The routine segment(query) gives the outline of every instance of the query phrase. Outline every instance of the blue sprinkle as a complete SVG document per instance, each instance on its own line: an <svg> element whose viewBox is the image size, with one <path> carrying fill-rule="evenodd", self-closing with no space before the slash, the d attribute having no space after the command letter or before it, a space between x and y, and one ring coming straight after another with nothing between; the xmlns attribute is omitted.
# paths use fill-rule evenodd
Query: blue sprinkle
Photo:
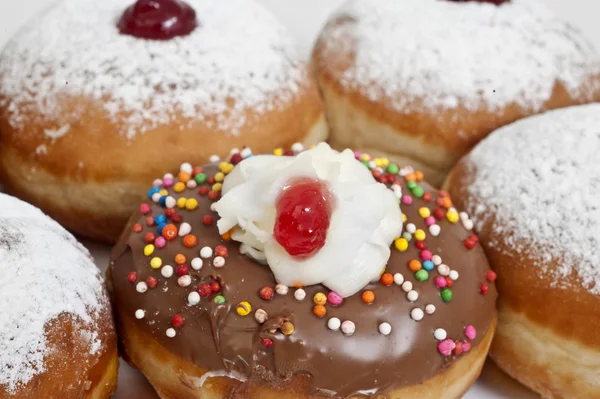
<svg viewBox="0 0 600 399"><path fill-rule="evenodd" d="M148 198L151 199L153 195L154 194L159 192L160 190L160 188L158 187L153 187L149 189L148 194Z"/></svg>
<svg viewBox="0 0 600 399"><path fill-rule="evenodd" d="M167 196L165 195L163 196L161 196L159 200L159 203L161 207L165 207L166 206L166 202Z"/></svg>
<svg viewBox="0 0 600 399"><path fill-rule="evenodd" d="M157 229L157 233L160 235L162 235L162 232L164 228L167 225L165 224L158 224Z"/></svg>
<svg viewBox="0 0 600 399"><path fill-rule="evenodd" d="M429 271L433 270L434 266L433 262L429 260L425 261L424 261L422 265L425 270Z"/></svg>
<svg viewBox="0 0 600 399"><path fill-rule="evenodd" d="M163 214L158 214L154 219L156 224L159 225L165 225L167 221L167 219L165 215Z"/></svg>

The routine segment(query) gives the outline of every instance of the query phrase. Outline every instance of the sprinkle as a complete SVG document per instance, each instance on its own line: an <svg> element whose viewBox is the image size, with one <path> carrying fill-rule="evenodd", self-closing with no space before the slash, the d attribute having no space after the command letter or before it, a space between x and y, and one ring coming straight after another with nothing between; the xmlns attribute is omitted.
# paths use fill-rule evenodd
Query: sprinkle
<svg viewBox="0 0 600 399"><path fill-rule="evenodd" d="M471 348L471 343L469 342L463 342L463 350L464 352L468 352Z"/></svg>
<svg viewBox="0 0 600 399"><path fill-rule="evenodd" d="M203 262L201 258L197 257L196 257L192 259L191 264L192 268L197 271L201 269L203 265Z"/></svg>
<svg viewBox="0 0 600 399"><path fill-rule="evenodd" d="M201 298L198 292L193 291L188 294L188 304L191 306L198 304L200 302L200 298Z"/></svg>
<svg viewBox="0 0 600 399"><path fill-rule="evenodd" d="M192 229L190 224L185 222L180 225L178 234L181 237L188 235L191 231Z"/></svg>
<svg viewBox="0 0 600 399"><path fill-rule="evenodd" d="M382 335L386 336L390 334L392 330L392 328L390 324L386 322L382 322L384 323L379 324L378 330Z"/></svg>
<svg viewBox="0 0 600 399"><path fill-rule="evenodd" d="M434 332L434 336L438 341L442 341L446 339L447 337L447 331L441 328L437 328Z"/></svg>
<svg viewBox="0 0 600 399"><path fill-rule="evenodd" d="M400 273L395 273L394 276L394 283L398 285L402 285L404 281L404 278L402 274Z"/></svg>
<svg viewBox="0 0 600 399"><path fill-rule="evenodd" d="M411 223L408 223L406 227L406 231L411 234L414 234L416 231L417 230L415 225Z"/></svg>
<svg viewBox="0 0 600 399"><path fill-rule="evenodd" d="M330 304L334 306L338 306L342 304L343 303L343 299L340 295L333 291L330 291L327 296L327 300Z"/></svg>
<svg viewBox="0 0 600 399"><path fill-rule="evenodd" d="M407 297L408 301L413 302L417 301L419 296L418 292L414 290L412 290L407 293Z"/></svg>
<svg viewBox="0 0 600 399"><path fill-rule="evenodd" d="M434 216L430 216L425 219L425 224L430 227L436 224L436 220Z"/></svg>
<svg viewBox="0 0 600 399"><path fill-rule="evenodd" d="M302 144L297 142L298 143L294 143L291 147L291 150L295 153L299 153L303 151L304 147Z"/></svg>
<svg viewBox="0 0 600 399"><path fill-rule="evenodd" d="M434 263L430 260L425 260L422 265L424 270L428 271L428 272L433 270L434 268Z"/></svg>
<svg viewBox="0 0 600 399"><path fill-rule="evenodd" d="M445 288L447 284L446 281L446 280L443 276L439 276L434 279L434 283L435 285L438 289Z"/></svg>
<svg viewBox="0 0 600 399"><path fill-rule="evenodd" d="M476 330L474 326L472 325L467 325L464 332L465 336L470 340L474 340L476 337Z"/></svg>
<svg viewBox="0 0 600 399"><path fill-rule="evenodd" d="M128 274L128 282L132 284L135 283L135 282L137 278L137 273L134 271L133 271Z"/></svg>
<svg viewBox="0 0 600 399"><path fill-rule="evenodd" d="M422 269L415 273L415 278L420 282L424 282L428 280L429 276L428 272L426 270Z"/></svg>
<svg viewBox="0 0 600 399"><path fill-rule="evenodd" d="M313 307L313 312L317 317L321 318L325 316L327 311L326 310L325 306L321 305L322 304L318 304Z"/></svg>
<svg viewBox="0 0 600 399"><path fill-rule="evenodd" d="M216 268L220 268L224 266L225 264L225 260L223 257L219 256L218 256L213 259L213 266Z"/></svg>
<svg viewBox="0 0 600 399"><path fill-rule="evenodd" d="M413 288L413 284L409 281L405 281L401 286L404 292L408 292L412 290Z"/></svg>
<svg viewBox="0 0 600 399"><path fill-rule="evenodd" d="M421 207L419 210L419 214L422 218L426 219L427 218L431 215L431 212L429 208L425 207Z"/></svg>
<svg viewBox="0 0 600 399"><path fill-rule="evenodd" d="M140 233L142 231L143 227L141 224L138 223L136 224L132 227L132 231L136 233Z"/></svg>
<svg viewBox="0 0 600 399"><path fill-rule="evenodd" d="M440 264L437 269L438 273L443 276L448 276L450 272L450 267L444 264Z"/></svg>
<svg viewBox="0 0 600 399"><path fill-rule="evenodd" d="M225 303L226 301L225 297L221 295L219 295L215 297L213 301L214 301L215 304L220 305Z"/></svg>
<svg viewBox="0 0 600 399"><path fill-rule="evenodd" d="M412 240L412 235L409 233L408 232L404 232L402 235L403 238L409 242Z"/></svg>
<svg viewBox="0 0 600 399"><path fill-rule="evenodd" d="M147 276L146 282L149 288L155 288L158 282L156 278L153 276L149 276L148 278Z"/></svg>
<svg viewBox="0 0 600 399"><path fill-rule="evenodd" d="M249 302L245 301L242 301L236 305L236 310L237 314L243 317L248 316L251 312L252 308Z"/></svg>
<svg viewBox="0 0 600 399"><path fill-rule="evenodd" d="M226 257L228 256L228 248L223 245L219 245L215 247L215 252L217 256Z"/></svg>
<svg viewBox="0 0 600 399"><path fill-rule="evenodd" d="M294 296L296 300L300 301L304 300L306 296L306 293L301 287L294 292Z"/></svg>
<svg viewBox="0 0 600 399"><path fill-rule="evenodd" d="M479 240L477 236L473 234L463 241L465 247L469 250L473 249L477 244Z"/></svg>
<svg viewBox="0 0 600 399"><path fill-rule="evenodd" d="M367 290L363 292L361 298L364 303L369 304L374 302L375 296L374 292L369 290Z"/></svg>
<svg viewBox="0 0 600 399"><path fill-rule="evenodd" d="M341 326L341 322L339 318L335 317L333 317L329 319L327 323L328 328L332 331L337 331L339 330Z"/></svg>
<svg viewBox="0 0 600 399"><path fill-rule="evenodd" d="M166 240L170 241L177 237L178 231L177 227L173 224L167 224L162 230L162 235Z"/></svg>
<svg viewBox="0 0 600 399"><path fill-rule="evenodd" d="M433 256L431 252L432 251L426 250L422 250L420 254L421 259L425 261L431 260L432 256Z"/></svg>
<svg viewBox="0 0 600 399"><path fill-rule="evenodd" d="M397 238L394 242L395 247L398 251L403 252L407 250L408 248L408 241L404 238Z"/></svg>
<svg viewBox="0 0 600 399"><path fill-rule="evenodd" d="M421 229L419 229L415 231L414 236L416 240L420 241L424 241L426 238L426 233Z"/></svg>
<svg viewBox="0 0 600 399"><path fill-rule="evenodd" d="M446 215L447 220L451 223L457 223L459 220L459 216L457 212L455 211L448 211Z"/></svg>
<svg viewBox="0 0 600 399"><path fill-rule="evenodd" d="M221 286L219 282L215 281L214 281L210 284L211 290L213 293L217 293L221 290Z"/></svg>
<svg viewBox="0 0 600 399"><path fill-rule="evenodd" d="M287 294L289 291L289 287L283 284L277 284L275 288L275 291L280 295L287 295Z"/></svg>
<svg viewBox="0 0 600 399"><path fill-rule="evenodd" d="M270 301L272 300L274 296L274 289L268 286L265 286L259 290L259 295L263 300Z"/></svg>
<svg viewBox="0 0 600 399"><path fill-rule="evenodd" d="M176 336L176 332L175 329L172 328L168 328L166 331L166 333L167 337L172 338Z"/></svg>
<svg viewBox="0 0 600 399"><path fill-rule="evenodd" d="M262 309L257 309L254 315L255 320L260 324L261 324L265 323L268 318L268 315L266 311Z"/></svg>
<svg viewBox="0 0 600 399"><path fill-rule="evenodd" d="M141 309L137 309L135 313L135 314L136 319L143 319L145 316L145 311Z"/></svg>
<svg viewBox="0 0 600 399"><path fill-rule="evenodd" d="M213 255L213 251L211 247L206 246L200 249L200 256L203 258L209 258Z"/></svg>
<svg viewBox="0 0 600 399"><path fill-rule="evenodd" d="M261 344L266 348L271 348L274 346L274 342L272 339L268 338L261 338Z"/></svg>
<svg viewBox="0 0 600 399"><path fill-rule="evenodd" d="M356 328L355 324L351 321L349 320L345 320L341 325L341 329L344 334L350 336L354 334Z"/></svg>
<svg viewBox="0 0 600 399"><path fill-rule="evenodd" d="M191 276L189 275L182 275L184 276L180 276L177 281L179 286L184 287L186 287L190 285L191 283Z"/></svg>
<svg viewBox="0 0 600 399"><path fill-rule="evenodd" d="M451 339L446 339L439 343L437 348L440 353L445 356L450 356L456 345L455 344Z"/></svg>
<svg viewBox="0 0 600 399"><path fill-rule="evenodd" d="M184 237L183 238L183 245L188 248L190 248L194 247L197 243L197 237L194 235L189 234Z"/></svg>
<svg viewBox="0 0 600 399"><path fill-rule="evenodd" d="M195 180L189 180L186 184L187 187L191 189L193 189L197 187L197 182L196 184Z"/></svg>
<svg viewBox="0 0 600 399"><path fill-rule="evenodd" d="M486 272L486 277L487 281L492 282L494 282L496 280L497 276L497 274L493 271L490 270Z"/></svg>
<svg viewBox="0 0 600 399"><path fill-rule="evenodd" d="M146 282L141 281L143 282L138 282L136 285L136 291L139 293L144 293L147 291L148 287L146 283Z"/></svg>
<svg viewBox="0 0 600 399"><path fill-rule="evenodd" d="M412 319L416 321L419 321L423 319L424 315L424 313L422 309L418 308L413 308L410 314Z"/></svg>
<svg viewBox="0 0 600 399"><path fill-rule="evenodd" d="M414 272L416 272L422 269L422 265L420 261L416 260L411 260L409 263L409 269Z"/></svg>
<svg viewBox="0 0 600 399"><path fill-rule="evenodd" d="M451 301L453 296L452 291L448 288L443 288L440 293L442 300L447 303Z"/></svg>
<svg viewBox="0 0 600 399"><path fill-rule="evenodd" d="M327 298L325 294L321 292L319 292L314 295L313 300L316 305L325 305L327 302Z"/></svg>
<svg viewBox="0 0 600 399"><path fill-rule="evenodd" d="M186 264L180 264L176 267L175 271L178 276L182 276L188 274L189 274L189 266Z"/></svg>
<svg viewBox="0 0 600 399"><path fill-rule="evenodd" d="M176 206L177 202L175 198L171 196L167 196L165 200L165 207L169 209L173 208Z"/></svg>
<svg viewBox="0 0 600 399"><path fill-rule="evenodd" d="M213 222L214 221L212 216L210 215L204 215L202 219L202 221L203 225L208 226L210 226Z"/></svg>
<svg viewBox="0 0 600 399"><path fill-rule="evenodd" d="M291 335L294 331L295 330L294 326L291 322L287 321L283 323L280 328L281 332L285 335Z"/></svg>
<svg viewBox="0 0 600 399"><path fill-rule="evenodd" d="M380 279L381 283L385 286L390 286L394 283L394 279L392 274L390 273L384 273L381 277Z"/></svg>
<svg viewBox="0 0 600 399"><path fill-rule="evenodd" d="M197 200L193 198L188 198L185 204L185 208L190 211L191 211L195 210L198 206L198 202Z"/></svg>
<svg viewBox="0 0 600 399"><path fill-rule="evenodd" d="M486 295L489 291L489 286L487 284L483 283L480 286L480 292L484 295Z"/></svg>
<svg viewBox="0 0 600 399"><path fill-rule="evenodd" d="M198 287L198 291L201 297L207 297L211 295L212 293L212 289L211 289L209 284L203 283Z"/></svg>
<svg viewBox="0 0 600 399"><path fill-rule="evenodd" d="M186 186L186 184L182 182L178 182L174 185L173 189L176 193L180 193L184 191Z"/></svg>
<svg viewBox="0 0 600 399"><path fill-rule="evenodd" d="M184 264L186 261L186 257L182 254L177 254L174 259L176 264L179 265Z"/></svg>
<svg viewBox="0 0 600 399"><path fill-rule="evenodd" d="M429 231L432 236L437 237L441 232L441 228L440 226L436 224L431 224L433 225L429 226Z"/></svg>
<svg viewBox="0 0 600 399"><path fill-rule="evenodd" d="M437 255L433 255L431 260L435 266L440 266L438 265L442 264L442 259L441 257Z"/></svg>
<svg viewBox="0 0 600 399"><path fill-rule="evenodd" d="M436 309L435 305L431 304L427 304L425 308L425 313L429 315L431 315L435 313Z"/></svg>
<svg viewBox="0 0 600 399"><path fill-rule="evenodd" d="M454 280L455 282L459 277L459 273L455 270L451 270L449 274L450 279Z"/></svg>
<svg viewBox="0 0 600 399"><path fill-rule="evenodd" d="M470 219L468 214L467 213L463 211L464 212L460 212L459 215L460 220L464 222L465 221Z"/></svg>
<svg viewBox="0 0 600 399"><path fill-rule="evenodd" d="M153 253L155 249L154 245L150 244L149 244L144 247L144 254L145 256L149 256Z"/></svg>
<svg viewBox="0 0 600 399"><path fill-rule="evenodd" d="M473 229L474 225L473 221L471 220L466 220L462 222L464 228L469 231Z"/></svg>

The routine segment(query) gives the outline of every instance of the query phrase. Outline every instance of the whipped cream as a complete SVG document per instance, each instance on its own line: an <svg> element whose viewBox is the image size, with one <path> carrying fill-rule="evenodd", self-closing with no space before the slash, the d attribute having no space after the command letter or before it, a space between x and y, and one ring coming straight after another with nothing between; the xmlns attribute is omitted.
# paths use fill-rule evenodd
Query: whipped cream
<svg viewBox="0 0 600 399"><path fill-rule="evenodd" d="M242 251L258 261L268 264L279 283L291 286L322 284L344 297L352 295L380 276L389 260L391 242L402 233L402 216L397 198L391 190L376 181L368 169L354 158L352 151L337 152L323 142L315 148L291 157L260 155L248 158L237 165L224 181L221 198L213 207L219 215L218 228L222 234L232 229L231 238L242 243ZM290 180L298 177L315 178L327 182L336 202L331 215L325 245L307 259L292 256L275 240L273 233L277 215L276 202L282 190Z"/></svg>

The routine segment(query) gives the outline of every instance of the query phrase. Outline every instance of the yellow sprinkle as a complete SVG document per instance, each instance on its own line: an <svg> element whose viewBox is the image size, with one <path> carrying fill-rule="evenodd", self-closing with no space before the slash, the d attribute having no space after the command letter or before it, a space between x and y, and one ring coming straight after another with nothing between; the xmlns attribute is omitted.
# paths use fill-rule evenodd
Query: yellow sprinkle
<svg viewBox="0 0 600 399"><path fill-rule="evenodd" d="M419 213L422 218L428 218L430 215L431 217L431 212L429 208L425 207L423 207L419 209Z"/></svg>
<svg viewBox="0 0 600 399"><path fill-rule="evenodd" d="M402 218L404 223L407 221L407 217L403 212L402 214Z"/></svg>
<svg viewBox="0 0 600 399"><path fill-rule="evenodd" d="M382 166L385 167L389 166L389 159L385 158L382 158Z"/></svg>
<svg viewBox="0 0 600 399"><path fill-rule="evenodd" d="M319 292L314 295L313 300L316 305L325 305L327 301L327 298L325 294L321 292Z"/></svg>
<svg viewBox="0 0 600 399"><path fill-rule="evenodd" d="M220 183L215 183L214 185L213 183L212 190L215 191L221 191L222 187L222 184Z"/></svg>
<svg viewBox="0 0 600 399"><path fill-rule="evenodd" d="M458 212L454 211L450 211L446 213L447 220L451 223L457 223L459 219L459 215Z"/></svg>
<svg viewBox="0 0 600 399"><path fill-rule="evenodd" d="M360 161L370 161L371 159L371 157L367 154L361 154L359 158Z"/></svg>
<svg viewBox="0 0 600 399"><path fill-rule="evenodd" d="M191 211L195 210L198 206L198 202L196 199L192 198L186 200L185 207L186 209Z"/></svg>
<svg viewBox="0 0 600 399"><path fill-rule="evenodd" d="M383 163L382 158L375 158L374 161L376 166L379 167L383 167Z"/></svg>
<svg viewBox="0 0 600 399"><path fill-rule="evenodd" d="M233 169L233 165L227 162L221 162L219 166L219 169L222 173L226 175L227 174Z"/></svg>
<svg viewBox="0 0 600 399"><path fill-rule="evenodd" d="M185 207L187 200L185 197L182 197L177 200L177 204L178 208L182 208L181 209Z"/></svg>
<svg viewBox="0 0 600 399"><path fill-rule="evenodd" d="M316 148L316 145L314 144L310 146L310 149L312 149Z"/></svg>
<svg viewBox="0 0 600 399"><path fill-rule="evenodd" d="M179 193L185 190L185 184L181 182L177 182L174 186L173 188L175 192Z"/></svg>
<svg viewBox="0 0 600 399"><path fill-rule="evenodd" d="M224 179L224 174L221 172L217 172L219 173L215 174L214 178L216 182L222 182Z"/></svg>
<svg viewBox="0 0 600 399"><path fill-rule="evenodd" d="M280 148L276 148L275 150L274 148L273 154L277 156L281 156L283 154L283 150Z"/></svg>
<svg viewBox="0 0 600 399"><path fill-rule="evenodd" d="M162 265L162 259L158 257L155 257L151 259L150 264L153 269L159 269Z"/></svg>
<svg viewBox="0 0 600 399"><path fill-rule="evenodd" d="M144 252L145 256L149 256L153 253L155 248L153 244L149 244L144 247Z"/></svg>
<svg viewBox="0 0 600 399"><path fill-rule="evenodd" d="M245 301L239 303L236 307L236 311L238 315L242 316L246 316L251 313L252 308L249 302Z"/></svg>
<svg viewBox="0 0 600 399"><path fill-rule="evenodd" d="M414 236L416 240L421 241L425 240L426 236L426 233L421 229L419 229L415 231Z"/></svg>
<svg viewBox="0 0 600 399"><path fill-rule="evenodd" d="M409 244L407 240L403 238L397 238L394 242L395 248L401 252L403 252L407 250Z"/></svg>
<svg viewBox="0 0 600 399"><path fill-rule="evenodd" d="M165 196L168 195L168 191L165 189L163 189L159 191L159 194L161 194L161 196Z"/></svg>

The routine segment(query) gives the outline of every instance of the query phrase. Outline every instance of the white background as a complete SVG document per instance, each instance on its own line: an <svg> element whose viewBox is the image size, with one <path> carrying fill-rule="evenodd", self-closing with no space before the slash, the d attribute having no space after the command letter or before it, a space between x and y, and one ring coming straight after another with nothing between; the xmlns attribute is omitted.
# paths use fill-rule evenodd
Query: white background
<svg viewBox="0 0 600 399"><path fill-rule="evenodd" d="M280 18L298 38L302 51L308 56L316 35L330 12L344 0L259 0ZM600 26L598 19L600 4L597 0L545 0L545 2L555 9L574 25L580 28L596 46L600 49ZM512 398L526 399L538 397L504 375L489 363L484 370L483 375L465 397L469 399L489 399ZM31 16L51 4L55 0L0 0L0 47ZM140 375L123 364L117 398L154 398L152 390ZM105 268L107 263L108 249L92 244L88 244L100 267ZM130 0L124 0L124 5L128 4Z"/></svg>

